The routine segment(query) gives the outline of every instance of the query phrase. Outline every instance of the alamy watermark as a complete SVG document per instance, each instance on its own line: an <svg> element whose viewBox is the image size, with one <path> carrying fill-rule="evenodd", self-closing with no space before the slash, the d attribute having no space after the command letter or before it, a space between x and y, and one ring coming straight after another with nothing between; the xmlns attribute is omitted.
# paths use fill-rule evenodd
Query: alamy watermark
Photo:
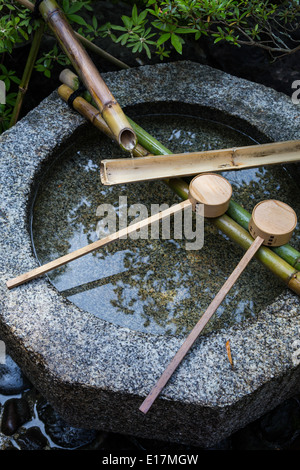
<svg viewBox="0 0 300 470"><path fill-rule="evenodd" d="M292 93L292 100L293 104L300 104L300 80L295 80L292 84L292 89L296 90Z"/></svg>
<svg viewBox="0 0 300 470"><path fill-rule="evenodd" d="M2 104L6 104L6 92L5 85L4 81L0 80L0 105Z"/></svg>
<svg viewBox="0 0 300 470"><path fill-rule="evenodd" d="M294 366L298 366L300 363L300 338L295 340L294 340L292 344L292 351L293 349L292 356L292 361Z"/></svg>
<svg viewBox="0 0 300 470"><path fill-rule="evenodd" d="M6 349L5 344L1 339L0 341L0 365L6 363Z"/></svg>
<svg viewBox="0 0 300 470"><path fill-rule="evenodd" d="M191 205L180 211L159 221L156 221L134 232L125 235L122 239L130 238L135 240L140 239L169 239L180 240L185 239L185 246L187 250L198 250L202 248L204 244L204 208L203 204L198 204L195 213ZM118 210L111 204L102 204L98 206L96 214L100 219L97 224L96 232L99 239L103 238L108 235L123 229L165 210L171 207L167 204L151 204L150 211L145 205L137 203L128 206L127 196L120 196Z"/></svg>

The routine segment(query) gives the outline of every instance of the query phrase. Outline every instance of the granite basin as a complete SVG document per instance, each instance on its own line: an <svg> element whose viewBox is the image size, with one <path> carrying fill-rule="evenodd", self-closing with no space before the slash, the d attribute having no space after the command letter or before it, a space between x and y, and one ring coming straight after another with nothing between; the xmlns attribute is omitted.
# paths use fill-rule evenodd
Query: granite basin
<svg viewBox="0 0 300 470"><path fill-rule="evenodd" d="M87 122L63 102L55 91L16 125L0 137L1 193L0 219L1 223L1 287L0 335L11 355L34 385L71 425L201 446L211 446L262 415L299 391L300 368L296 353L299 347L300 313L299 297L285 289L251 320L202 335L146 416L137 409L182 342L183 336L149 333L111 323L81 309L63 297L46 277L40 278L11 290L6 288L6 280L36 267L38 263L33 251L30 222L31 208L36 185L57 152L68 147L76 133L85 132ZM273 90L190 61L145 67L105 74L104 78L125 111L133 114L142 108L173 103L186 112L196 108L209 118L235 127L258 141L278 141L299 139L299 109L288 97ZM229 339L235 366L231 368L224 346Z"/></svg>

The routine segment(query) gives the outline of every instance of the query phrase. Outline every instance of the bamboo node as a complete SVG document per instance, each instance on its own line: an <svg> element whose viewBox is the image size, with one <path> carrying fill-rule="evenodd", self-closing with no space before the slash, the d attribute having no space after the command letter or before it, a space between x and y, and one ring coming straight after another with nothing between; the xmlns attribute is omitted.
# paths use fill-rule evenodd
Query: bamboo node
<svg viewBox="0 0 300 470"><path fill-rule="evenodd" d="M26 93L28 89L29 88L25 87L19 86L19 89L22 94L26 94Z"/></svg>
<svg viewBox="0 0 300 470"><path fill-rule="evenodd" d="M59 8L55 8L55 9L47 13L47 21L49 21L56 13L63 14L62 10Z"/></svg>
<svg viewBox="0 0 300 470"><path fill-rule="evenodd" d="M104 104L103 109L107 108L111 108L115 105L117 105L117 102L113 100L111 101L107 102L109 103Z"/></svg>

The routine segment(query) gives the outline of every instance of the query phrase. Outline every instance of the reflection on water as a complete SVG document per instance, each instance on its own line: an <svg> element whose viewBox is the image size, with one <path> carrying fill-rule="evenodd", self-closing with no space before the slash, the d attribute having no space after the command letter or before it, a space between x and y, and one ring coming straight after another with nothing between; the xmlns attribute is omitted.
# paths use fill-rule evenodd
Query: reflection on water
<svg viewBox="0 0 300 470"><path fill-rule="evenodd" d="M140 331L177 334L185 333L193 327L243 255L242 250L216 230L209 222L205 222L204 247L197 251L186 251L184 239L149 240L122 240L72 262L48 274L49 280L62 294L79 307L105 320ZM179 202L179 198L162 182L150 182L110 187L101 186L99 171L100 159L123 157L118 147L93 128L88 128L59 157L41 182L35 202L32 225L33 241L37 257L42 264L88 244L96 240L99 221L96 208L103 203L111 204L119 215L119 197L127 197L127 206L137 203L144 204L150 210L151 204L173 204ZM196 151L255 144L249 137L223 125L187 116L153 116L140 118L137 122L173 152ZM206 329L207 331L252 318L282 291L283 285L254 259L222 304ZM264 168L222 173L233 184L233 199L242 205L250 212L256 203L265 198L276 198L293 205L296 212L300 214L299 201L294 199L297 189L294 182L282 167L269 169ZM293 245L299 250L299 232L293 236Z"/></svg>

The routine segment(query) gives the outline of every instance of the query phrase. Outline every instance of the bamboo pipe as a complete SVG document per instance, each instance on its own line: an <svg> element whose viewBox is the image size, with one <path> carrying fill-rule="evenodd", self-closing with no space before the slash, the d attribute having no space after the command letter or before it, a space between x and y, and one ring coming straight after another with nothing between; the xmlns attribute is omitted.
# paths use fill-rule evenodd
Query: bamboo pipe
<svg viewBox="0 0 300 470"><path fill-rule="evenodd" d="M193 329L183 343L148 395L144 400L139 409L142 413L146 414L149 410L158 396L182 361L195 342L206 325L223 301L226 296L245 269L251 260L263 244L268 245L278 246L282 243L287 243L290 239L297 223L297 218L295 212L288 205L276 200L267 200L257 204L253 210L252 216L249 225L249 230L254 240L236 267L217 294Z"/></svg>
<svg viewBox="0 0 300 470"><path fill-rule="evenodd" d="M185 153L181 153L166 155L151 156L135 159L118 159L102 160L100 170L101 182L105 185L121 184L159 179L167 179L175 177L193 176L205 172L220 172L286 163L294 163L300 161L300 141L289 141L285 142L280 142L216 150Z"/></svg>
<svg viewBox="0 0 300 470"><path fill-rule="evenodd" d="M26 8L32 11L34 10L34 4L32 3L28 0L16 0L17 2L21 4Z"/></svg>
<svg viewBox="0 0 300 470"><path fill-rule="evenodd" d="M100 74L69 24L63 12L55 0L43 0L39 6L39 10L44 20L49 26L57 39L62 49L70 60L85 86L90 93L103 118L110 128L115 139L122 148L127 151L132 151L136 145L137 141L135 133L118 103L103 80Z"/></svg>
<svg viewBox="0 0 300 470"><path fill-rule="evenodd" d="M98 109L89 104L83 97L78 96L73 102L73 108L83 116L97 128L111 139L116 141L115 137L112 133L106 122L102 119L101 115ZM63 84L58 89L58 94L66 103L74 91L71 88ZM146 150L137 143L135 147L132 151L132 153L136 158L149 155L148 151Z"/></svg>

